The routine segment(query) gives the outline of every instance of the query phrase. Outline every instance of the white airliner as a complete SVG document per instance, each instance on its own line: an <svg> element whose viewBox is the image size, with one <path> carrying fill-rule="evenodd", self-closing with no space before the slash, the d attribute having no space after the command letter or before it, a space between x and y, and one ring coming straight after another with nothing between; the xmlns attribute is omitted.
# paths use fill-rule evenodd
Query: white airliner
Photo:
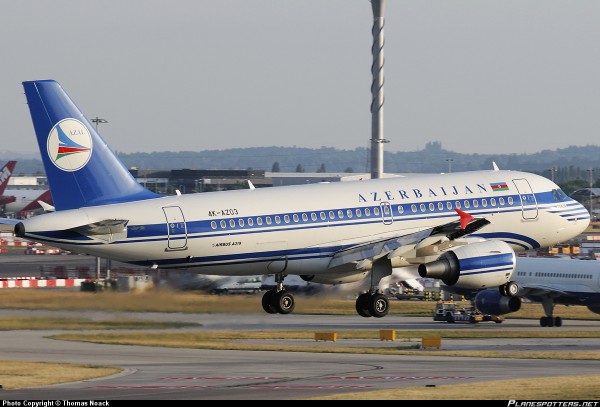
<svg viewBox="0 0 600 407"><path fill-rule="evenodd" d="M454 287L443 287L444 290L474 298L476 306L481 312L494 315L501 315L518 311L522 305L519 297L542 304L546 315L540 318L541 327L562 326L562 317L554 317L553 312L555 304L587 306L590 311L600 314L600 260L563 259L536 257L517 257L516 270L512 279L520 285L517 296L509 298L501 295L497 289L487 289L475 292Z"/></svg>
<svg viewBox="0 0 600 407"><path fill-rule="evenodd" d="M515 265L515 251L550 246L577 236L588 226L590 217L584 207L564 194L556 184L541 176L523 172L495 170L445 174L427 174L350 182L313 184L168 196L154 194L138 184L57 82L48 79L23 83L56 211L15 223L15 235L64 249L157 269L181 269L209 275L240 275L277 274L277 289L267 291L261 300L265 312L287 314L294 309L294 296L284 289L284 277L290 274L302 276L307 281L334 284L359 281L369 275L371 289L357 298L356 308L359 315L381 317L389 312L389 301L378 289L379 280L392 274L392 269L417 264L421 276L440 279L448 284L468 288L502 287L505 295L516 295L518 287L511 279Z"/></svg>
<svg viewBox="0 0 600 407"><path fill-rule="evenodd" d="M4 211L7 213L16 213L26 211L32 211L38 209L49 208L45 205L53 205L52 196L49 190L27 189L5 189L5 195L10 196L14 199L4 205Z"/></svg>

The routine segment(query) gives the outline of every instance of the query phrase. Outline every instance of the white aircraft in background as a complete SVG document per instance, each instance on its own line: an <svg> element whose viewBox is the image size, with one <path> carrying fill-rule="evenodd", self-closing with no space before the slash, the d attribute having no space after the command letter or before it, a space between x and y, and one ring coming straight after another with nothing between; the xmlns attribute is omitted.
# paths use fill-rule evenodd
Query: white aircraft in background
<svg viewBox="0 0 600 407"><path fill-rule="evenodd" d="M50 210L53 202L50 190L28 189L8 189L4 192L14 198L11 202L4 204L4 211L7 213L18 213L27 211L31 211L39 209Z"/></svg>
<svg viewBox="0 0 600 407"><path fill-rule="evenodd" d="M473 299L478 310L484 313L494 315L501 315L518 311L522 305L519 297L542 304L544 311L546 315L540 318L541 327L562 326L562 317L554 317L553 312L555 304L585 306L594 313L600 314L600 261L591 260L532 257L517 257L516 268L513 278L519 285L517 296L509 298L501 295L497 289L487 289L479 291L465 290L454 287L442 287L443 290Z"/></svg>
<svg viewBox="0 0 600 407"><path fill-rule="evenodd" d="M389 310L389 299L378 290L378 283L396 268L416 265L422 277L442 279L446 284L467 288L501 287L504 295L515 295L519 288L511 279L515 266L515 252L557 244L579 235L589 224L590 216L583 206L563 193L557 185L544 177L524 172L493 170L443 174L425 174L340 183L325 183L168 196L160 196L142 187L113 153L57 82L49 80L23 82L23 84L56 211L13 223L16 236L67 250L157 269L180 269L208 275L277 275L277 289L267 291L261 299L265 312L288 314L295 306L294 296L284 288L284 276L292 274L317 283L336 284L359 281L369 275L371 289L357 297L356 308L361 316L383 317Z"/></svg>

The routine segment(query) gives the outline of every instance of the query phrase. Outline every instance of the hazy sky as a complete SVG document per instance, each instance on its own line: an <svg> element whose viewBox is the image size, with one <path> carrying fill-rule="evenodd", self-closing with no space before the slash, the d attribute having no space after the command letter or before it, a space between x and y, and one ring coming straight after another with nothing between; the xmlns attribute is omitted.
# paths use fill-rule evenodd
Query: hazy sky
<svg viewBox="0 0 600 407"><path fill-rule="evenodd" d="M0 151L38 152L21 84L23 80L56 79L89 119L98 116L110 122L99 126L100 133L113 149L122 152L140 152L220 149L262 146L334 147L345 149L368 146L371 137L370 76L373 13L369 0L159 0L23 0L6 2L0 15ZM385 148L390 151L420 151L428 141L440 141L445 149L468 153L529 153L575 145L600 144L600 0L387 0L385 34L385 138L391 141Z"/></svg>

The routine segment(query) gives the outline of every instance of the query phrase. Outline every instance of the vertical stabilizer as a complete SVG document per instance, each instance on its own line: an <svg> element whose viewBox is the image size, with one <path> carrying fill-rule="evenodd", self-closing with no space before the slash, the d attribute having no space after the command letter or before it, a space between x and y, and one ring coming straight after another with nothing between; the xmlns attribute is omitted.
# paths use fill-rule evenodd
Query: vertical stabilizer
<svg viewBox="0 0 600 407"><path fill-rule="evenodd" d="M16 161L9 161L8 163L4 165L0 171L0 196L4 194L4 192L6 189L11 176L14 170L16 163Z"/></svg>
<svg viewBox="0 0 600 407"><path fill-rule="evenodd" d="M57 82L52 80L22 82L24 88L53 200L55 209L60 210L153 198L158 196L140 185L97 133L93 126L72 101Z"/></svg>

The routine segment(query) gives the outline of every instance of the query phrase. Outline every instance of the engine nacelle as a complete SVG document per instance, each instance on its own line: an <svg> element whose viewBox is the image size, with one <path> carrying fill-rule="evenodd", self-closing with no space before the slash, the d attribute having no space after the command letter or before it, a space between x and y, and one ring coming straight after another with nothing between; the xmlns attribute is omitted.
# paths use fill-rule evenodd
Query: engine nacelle
<svg viewBox="0 0 600 407"><path fill-rule="evenodd" d="M312 275L299 275L303 280L309 282L334 285L338 284L351 283L359 281L365 278L369 271L358 271L360 272L331 273Z"/></svg>
<svg viewBox="0 0 600 407"><path fill-rule="evenodd" d="M499 286L509 282L516 267L516 257L512 248L506 243L502 241L495 241L476 242L450 249L439 256L437 260L419 265L418 272L421 277L439 279L449 286L455 285L465 288L479 289Z"/></svg>
<svg viewBox="0 0 600 407"><path fill-rule="evenodd" d="M591 311L597 314L600 314L600 305L590 305L586 307Z"/></svg>
<svg viewBox="0 0 600 407"><path fill-rule="evenodd" d="M475 297L475 305L478 310L484 314L497 315L502 315L518 311L521 307L521 300L517 297L509 297L501 295L498 289L493 288L484 290L477 293Z"/></svg>

